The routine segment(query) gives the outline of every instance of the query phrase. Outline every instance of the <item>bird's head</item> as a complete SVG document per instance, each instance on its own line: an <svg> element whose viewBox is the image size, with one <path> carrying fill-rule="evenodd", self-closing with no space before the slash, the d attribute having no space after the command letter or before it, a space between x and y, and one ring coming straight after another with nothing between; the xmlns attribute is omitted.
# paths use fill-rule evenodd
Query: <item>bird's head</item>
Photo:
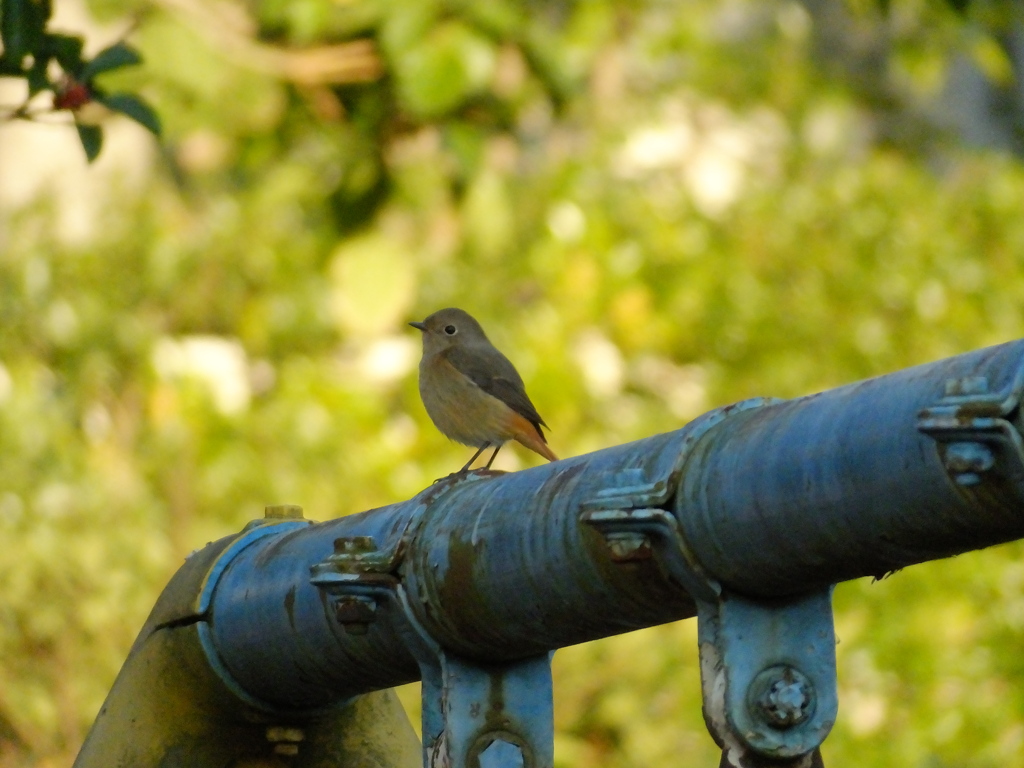
<svg viewBox="0 0 1024 768"><path fill-rule="evenodd" d="M439 353L454 346L488 342L486 335L477 321L465 311L457 308L446 308L433 313L421 322L412 322L408 324L422 331L424 355Z"/></svg>

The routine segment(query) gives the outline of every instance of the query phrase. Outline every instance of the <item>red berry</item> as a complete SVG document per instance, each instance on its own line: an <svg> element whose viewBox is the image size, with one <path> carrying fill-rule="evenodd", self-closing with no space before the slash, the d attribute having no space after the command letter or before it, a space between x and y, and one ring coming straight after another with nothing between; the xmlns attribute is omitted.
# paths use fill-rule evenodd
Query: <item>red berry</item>
<svg viewBox="0 0 1024 768"><path fill-rule="evenodd" d="M68 79L65 83L63 83L55 93L54 102L54 110L60 110L69 109L73 111L78 109L87 104L92 100L92 93L87 85L72 79Z"/></svg>

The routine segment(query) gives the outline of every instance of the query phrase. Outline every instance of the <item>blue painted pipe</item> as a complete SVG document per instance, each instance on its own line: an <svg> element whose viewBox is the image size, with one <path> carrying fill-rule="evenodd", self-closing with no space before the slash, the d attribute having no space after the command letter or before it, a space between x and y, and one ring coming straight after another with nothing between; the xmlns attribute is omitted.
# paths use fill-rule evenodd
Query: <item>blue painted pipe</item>
<svg viewBox="0 0 1024 768"><path fill-rule="evenodd" d="M696 605L686 592L663 577L653 559L623 567L609 560L602 535L578 522L579 506L612 484L620 467L647 466L659 473L671 472L686 434L679 431L512 474L470 475L452 484L437 484L410 501L257 539L239 549L218 579L207 584L212 595L207 650L239 695L264 708L317 708L350 696L419 679L417 664L400 640L401 615L394 604L382 604L365 635L348 635L337 619L326 593L310 584L310 568L328 558L339 537L371 536L380 550L396 549L404 537L407 554L400 570L414 609L443 645L472 659L508 660L541 654L558 647L696 615ZM667 501L670 489L662 483L661 494Z"/></svg>
<svg viewBox="0 0 1024 768"><path fill-rule="evenodd" d="M364 635L350 633L329 593L310 583L310 569L330 559L337 539L370 536L406 595L415 622L441 646L471 659L501 661L535 656L563 646L696 615L689 585L706 578L750 596L782 596L865 575L877 575L914 563L1024 537L1024 466L1021 453L1019 399L1024 380L1024 341L1017 341L792 401L752 401L710 412L680 430L512 474L482 473L433 486L409 501L323 523L257 528L224 555L209 576L202 600L206 621L201 636L212 664L241 697L264 709L311 710L363 692L416 680L421 675L406 640L409 629L395 601L380 600ZM599 529L581 522L581 513L595 509L670 509L680 524L693 573L682 578L634 540L635 554L616 558Z"/></svg>
<svg viewBox="0 0 1024 768"><path fill-rule="evenodd" d="M390 687L419 679L419 669L386 617L372 625L366 635L349 635L336 619L326 593L310 584L310 567L332 555L334 539L344 536L369 535L382 542L398 534L418 505L411 501L317 524L288 524L267 526L271 534L244 539L218 563L229 560L220 573L207 580L200 608L209 616L199 635L211 664L237 696L257 708L267 710L316 710L365 692ZM262 533L262 526L250 533Z"/></svg>
<svg viewBox="0 0 1024 768"><path fill-rule="evenodd" d="M736 415L707 435L689 457L673 508L702 567L737 591L760 597L791 594L867 575L877 576L911 565L1024 537L1024 508L1021 504L1024 467L1020 444L1022 372L1024 368L1024 341L1016 341ZM996 463L972 484L959 484L945 465L950 445L973 445L989 448Z"/></svg>

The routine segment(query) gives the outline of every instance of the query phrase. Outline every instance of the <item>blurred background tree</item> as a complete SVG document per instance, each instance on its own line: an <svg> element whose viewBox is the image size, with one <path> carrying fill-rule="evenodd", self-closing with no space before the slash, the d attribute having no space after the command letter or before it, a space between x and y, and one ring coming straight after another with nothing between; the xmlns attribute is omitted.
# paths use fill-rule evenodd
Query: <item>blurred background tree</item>
<svg viewBox="0 0 1024 768"><path fill-rule="evenodd" d="M50 28L85 36L85 60L127 36L146 64L103 74L103 88L142 94L164 121L162 144L124 117L104 118L108 138L97 162L88 168L76 135L62 126L0 123L0 762L2 766L69 766L150 606L185 553L238 529L269 503L300 503L310 518L325 519L408 497L467 458L430 426L415 390L419 335L404 324L450 304L471 310L522 371L560 455L577 454L680 426L706 409L754 395L791 397L1024 335L1023 19L1017 4L779 0L616 1L441 0L58 0ZM824 757L834 765L994 768L1024 764L1024 564L1017 544L839 587L836 596L842 710ZM560 766L715 765L718 755L701 721L694 621L560 651L556 656L557 760ZM29 95L23 80L0 78L0 105L21 105ZM513 471L535 458L513 449L500 453L498 467ZM401 694L416 718L415 689Z"/></svg>

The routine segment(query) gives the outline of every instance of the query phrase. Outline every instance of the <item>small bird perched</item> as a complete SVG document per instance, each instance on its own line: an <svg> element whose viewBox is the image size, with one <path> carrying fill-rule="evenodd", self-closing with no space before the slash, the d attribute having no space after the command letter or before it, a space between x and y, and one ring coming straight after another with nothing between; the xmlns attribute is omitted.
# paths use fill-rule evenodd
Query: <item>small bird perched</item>
<svg viewBox="0 0 1024 768"><path fill-rule="evenodd" d="M419 368L419 390L428 414L435 425L448 438L479 449L459 472L465 472L485 449L495 447L485 467L490 467L503 444L512 439L551 461L558 459L548 446L541 427L546 425L527 396L522 379L510 361L491 344L478 322L462 309L448 308L433 313L422 322L408 323L423 333L423 353Z"/></svg>

